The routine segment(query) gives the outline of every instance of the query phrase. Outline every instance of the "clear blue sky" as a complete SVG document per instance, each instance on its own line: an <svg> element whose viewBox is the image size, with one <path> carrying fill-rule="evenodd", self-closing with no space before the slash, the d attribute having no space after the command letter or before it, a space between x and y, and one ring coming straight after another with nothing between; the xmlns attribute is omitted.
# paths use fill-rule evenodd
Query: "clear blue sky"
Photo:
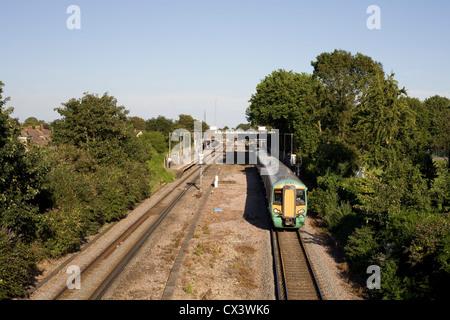
<svg viewBox="0 0 450 320"><path fill-rule="evenodd" d="M4 95L12 97L9 105L15 108L14 116L23 121L30 115L50 122L60 116L53 109L71 98L80 98L84 92L99 93L109 92L134 115L147 119L159 115L175 119L179 113L190 114L201 121L206 110L208 124L214 125L214 104L217 97L217 125L233 127L245 121L245 110L257 84L267 75L279 68L312 74L311 62L321 53L341 49L365 54L382 63L386 73L394 72L399 85L406 88L411 96L423 99L436 94L450 97L450 1L372 1L356 0L352 1L248 0L199 1L141 0L116 1L110 0L35 0L0 1L0 6L0 81L5 82ZM367 6L377 4L381 10L381 30L369 30L366 26ZM81 30L70 30L66 27L67 7L73 4L81 8Z"/></svg>

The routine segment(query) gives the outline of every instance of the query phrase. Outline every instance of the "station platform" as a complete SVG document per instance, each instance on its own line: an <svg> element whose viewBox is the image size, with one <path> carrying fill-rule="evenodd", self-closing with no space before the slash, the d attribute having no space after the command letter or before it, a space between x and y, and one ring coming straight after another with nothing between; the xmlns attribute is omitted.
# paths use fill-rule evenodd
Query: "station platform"
<svg viewBox="0 0 450 320"><path fill-rule="evenodd" d="M197 160L192 160L191 162L184 164L179 164L171 165L169 169L168 167L167 170L174 172L177 179L181 177L185 171L186 171L196 164L197 162Z"/></svg>

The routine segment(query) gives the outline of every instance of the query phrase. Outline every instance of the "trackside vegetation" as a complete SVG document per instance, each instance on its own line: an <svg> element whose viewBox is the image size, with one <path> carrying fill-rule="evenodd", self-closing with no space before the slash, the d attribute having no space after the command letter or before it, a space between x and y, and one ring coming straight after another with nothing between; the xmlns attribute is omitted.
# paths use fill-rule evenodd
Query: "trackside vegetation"
<svg viewBox="0 0 450 320"><path fill-rule="evenodd" d="M128 117L128 111L122 106L118 106L115 98L107 93L101 95L85 93L82 98L69 100L56 109L61 118L46 126L52 130L51 142L47 147L19 142L21 127L17 120L10 117L13 108L5 108L9 99L2 97L4 84L0 83L0 300L26 296L26 290L32 282L32 276L38 262L46 258L56 258L79 249L89 235L94 235L103 225L119 220L126 216L128 210L133 208L163 182L173 181L173 174L162 167L167 149L167 139L162 132L148 130L137 136L135 124L139 126L136 117ZM29 118L24 125L43 125L35 118Z"/></svg>
<svg viewBox="0 0 450 320"><path fill-rule="evenodd" d="M367 294L373 299L449 299L450 282L450 180L448 155L450 148L450 98L434 96L422 101L408 96L406 88L400 88L393 74L385 74L382 64L360 53L354 55L344 50L335 50L334 52L322 53L312 62L313 74L281 70L275 70L258 84L245 114L252 125L267 125L293 135L298 156L302 158L302 178L310 183L309 211L322 219L328 232L341 244L351 273L359 279L368 279L366 271L370 265L379 265L381 272L381 289L367 290ZM433 160L432 152L438 155Z"/></svg>

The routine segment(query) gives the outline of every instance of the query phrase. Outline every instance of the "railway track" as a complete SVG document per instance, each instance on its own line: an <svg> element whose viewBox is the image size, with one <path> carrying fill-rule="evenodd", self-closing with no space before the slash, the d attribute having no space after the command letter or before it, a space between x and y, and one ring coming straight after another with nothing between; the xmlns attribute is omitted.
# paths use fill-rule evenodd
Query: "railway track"
<svg viewBox="0 0 450 320"><path fill-rule="evenodd" d="M319 285L316 279L305 248L298 230L272 230L272 241L275 275L275 284L278 300L324 300Z"/></svg>
<svg viewBox="0 0 450 320"><path fill-rule="evenodd" d="M92 283L86 288L84 284L82 290L70 290L66 284L51 300L68 299L79 299L100 300L117 277L121 272L175 205L183 196L195 183L199 178L199 169L195 169L182 179L169 191L158 200L152 207L116 238L81 270L79 275L83 277L83 284L87 282ZM111 267L106 271L100 273L95 269L105 269L97 267L100 265L108 265ZM204 173L210 167L205 165Z"/></svg>

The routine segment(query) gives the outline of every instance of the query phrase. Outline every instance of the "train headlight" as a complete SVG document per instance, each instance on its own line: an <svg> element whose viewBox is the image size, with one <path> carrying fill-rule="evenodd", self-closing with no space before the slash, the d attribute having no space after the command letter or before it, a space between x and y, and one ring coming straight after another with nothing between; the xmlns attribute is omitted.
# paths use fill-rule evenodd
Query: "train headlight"
<svg viewBox="0 0 450 320"><path fill-rule="evenodd" d="M276 208L272 211L275 213L279 214L280 212L280 210Z"/></svg>
<svg viewBox="0 0 450 320"><path fill-rule="evenodd" d="M305 210L304 209L300 209L298 212L298 214L304 214L305 212Z"/></svg>

